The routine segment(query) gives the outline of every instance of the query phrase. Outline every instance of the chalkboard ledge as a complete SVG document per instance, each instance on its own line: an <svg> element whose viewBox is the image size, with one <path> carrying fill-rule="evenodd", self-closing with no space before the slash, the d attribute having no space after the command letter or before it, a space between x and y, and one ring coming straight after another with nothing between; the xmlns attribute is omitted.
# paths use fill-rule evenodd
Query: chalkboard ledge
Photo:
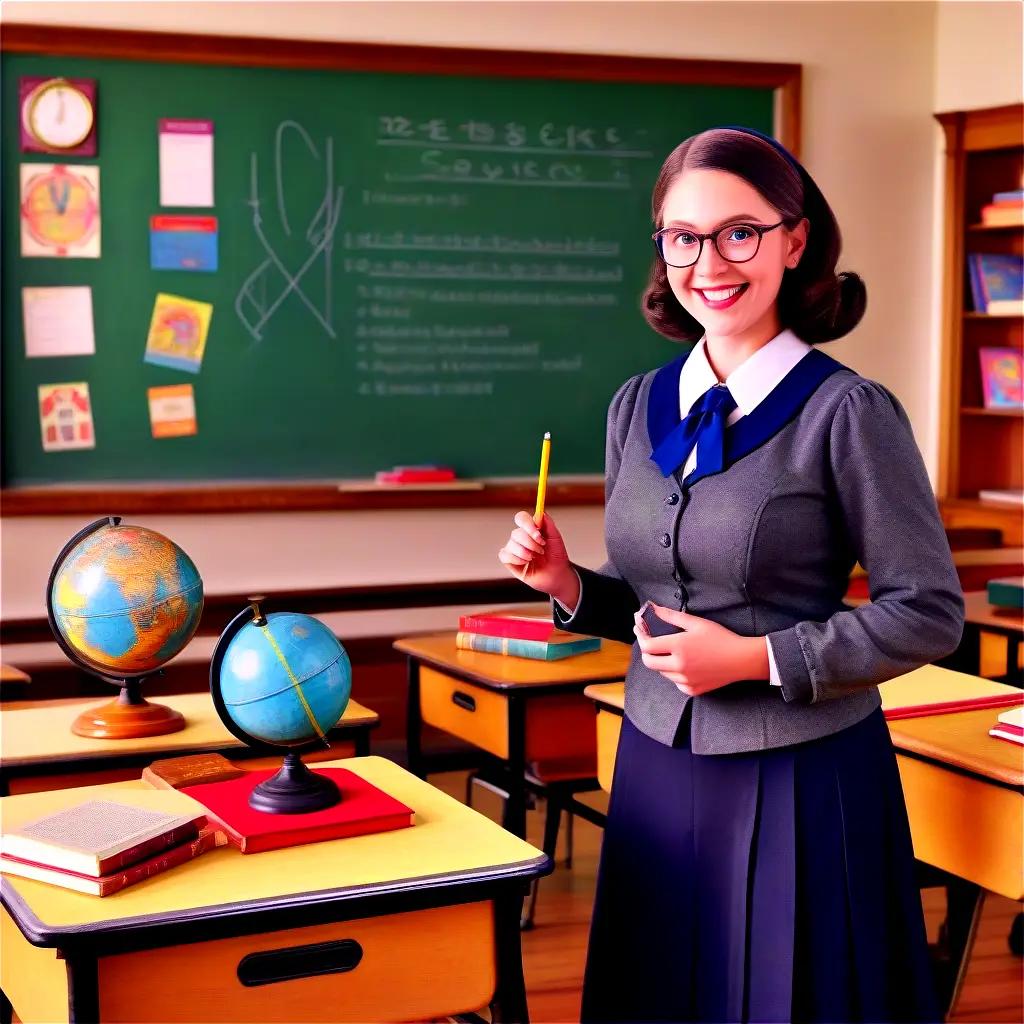
<svg viewBox="0 0 1024 1024"><path fill-rule="evenodd" d="M286 482L278 480L267 481L107 483L0 488L0 513L3 517L84 514L105 515L191 513L232 513L277 511L368 510L505 507L531 508L535 502L536 480L525 476L465 481L475 485L471 488L375 487L371 481L331 480ZM550 506L602 505L604 500L604 478L599 475L550 477L546 498Z"/></svg>

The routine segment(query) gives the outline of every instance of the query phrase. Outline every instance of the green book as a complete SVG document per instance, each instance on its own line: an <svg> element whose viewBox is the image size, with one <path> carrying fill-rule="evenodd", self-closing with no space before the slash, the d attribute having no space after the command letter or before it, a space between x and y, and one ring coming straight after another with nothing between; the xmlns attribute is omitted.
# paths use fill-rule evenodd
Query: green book
<svg viewBox="0 0 1024 1024"><path fill-rule="evenodd" d="M481 652L507 655L548 661L561 659L599 650L601 645L600 638L579 635L564 641L550 642L491 636L483 634L459 631L456 637L457 648Z"/></svg>
<svg viewBox="0 0 1024 1024"><path fill-rule="evenodd" d="M989 580L987 584L988 602L993 605L1006 608L1024 608L1024 577L1007 577Z"/></svg>

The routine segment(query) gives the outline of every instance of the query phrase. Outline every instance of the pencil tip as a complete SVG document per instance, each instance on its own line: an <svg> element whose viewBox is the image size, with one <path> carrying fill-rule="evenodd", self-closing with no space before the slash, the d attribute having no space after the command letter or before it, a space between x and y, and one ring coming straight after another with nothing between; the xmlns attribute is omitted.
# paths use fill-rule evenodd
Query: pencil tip
<svg viewBox="0 0 1024 1024"><path fill-rule="evenodd" d="M551 435L550 431L546 431L543 438L550 441Z"/></svg>

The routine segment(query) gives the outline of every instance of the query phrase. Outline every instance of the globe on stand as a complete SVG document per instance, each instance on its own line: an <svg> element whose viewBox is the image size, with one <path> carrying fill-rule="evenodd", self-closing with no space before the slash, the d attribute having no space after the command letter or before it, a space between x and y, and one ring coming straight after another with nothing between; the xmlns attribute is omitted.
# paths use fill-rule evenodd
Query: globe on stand
<svg viewBox="0 0 1024 1024"><path fill-rule="evenodd" d="M117 700L82 713L71 726L74 734L97 738L117 739L166 734L185 728L185 719L179 712L163 705L149 703L141 697L142 682L185 648L198 627L203 607L203 585L195 565L184 551L162 534L138 526L122 525L120 517L110 516L93 522L71 538L58 555L50 573L46 595L49 625L60 647L75 665L122 689Z"/></svg>
<svg viewBox="0 0 1024 1024"><path fill-rule="evenodd" d="M328 733L343 716L351 695L351 665L347 652L329 628L313 616L287 612L262 613L259 604L263 597L252 597L249 606L230 622L218 640L211 664L210 679L213 702L225 726L240 740L258 749L288 749L278 773L255 786L249 798L249 806L260 811L289 814L311 812L335 805L342 799L336 783L303 765L299 752L329 745Z"/></svg>

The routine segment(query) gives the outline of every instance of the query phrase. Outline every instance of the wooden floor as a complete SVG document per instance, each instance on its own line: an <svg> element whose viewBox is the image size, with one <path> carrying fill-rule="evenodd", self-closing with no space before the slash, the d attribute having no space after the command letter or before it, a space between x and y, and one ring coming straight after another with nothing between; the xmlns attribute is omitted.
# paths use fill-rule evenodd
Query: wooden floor
<svg viewBox="0 0 1024 1024"><path fill-rule="evenodd" d="M578 1021L581 985L602 830L578 818L574 824L574 861L571 870L563 866L565 825L563 820L555 872L541 881L534 928L523 933L524 967L531 1018L534 1024ZM1012 920L1021 905L991 894L986 900L981 925L963 990L951 1020L969 1022L1024 1022L1024 985L1022 981L1022 960L1009 952L1007 937ZM943 896L941 890L925 890L924 903L929 939L934 941L943 913ZM465 792L466 773L431 774L430 782L462 800ZM498 821L502 807L496 795L476 786L473 807ZM542 840L542 808L528 814L528 840L539 847ZM607 801L603 793L583 797L589 803L604 810Z"/></svg>

